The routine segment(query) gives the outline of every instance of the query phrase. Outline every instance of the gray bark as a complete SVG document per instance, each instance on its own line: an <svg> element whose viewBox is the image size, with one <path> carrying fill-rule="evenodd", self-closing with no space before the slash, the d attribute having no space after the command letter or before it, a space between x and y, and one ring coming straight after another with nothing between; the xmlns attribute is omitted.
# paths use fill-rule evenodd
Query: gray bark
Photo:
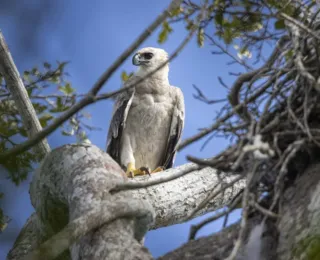
<svg viewBox="0 0 320 260"><path fill-rule="evenodd" d="M27 133L29 138L33 136L42 130L42 128L34 108L30 100L26 89L24 85L10 53L1 30L0 32L0 72L4 77L8 88L13 98L16 107L18 111L21 116L24 127ZM48 142L44 137L35 147L39 154L43 156L50 152L50 148Z"/></svg>
<svg viewBox="0 0 320 260"><path fill-rule="evenodd" d="M7 259L19 259L39 247L39 245L62 230L69 232L71 238L76 238L70 242L72 259L152 259L151 255L139 242L148 229L178 223L182 221L212 188L217 177L214 170L205 169L193 172L169 182L135 190L122 191L111 195L108 191L118 184L127 181L121 169L106 153L91 145L68 145L55 150L47 156L35 174L30 191L36 213L29 219L9 254ZM266 260L277 259L281 260L294 259L320 259L320 183L320 163L309 167L283 194L280 216L277 222L267 221L263 236L256 239L255 244L261 244L260 259ZM162 260L189 259L224 259L230 254L238 234L239 224L235 224L214 235L192 241L160 258ZM248 220L248 227L245 246L240 251L237 260L256 259L252 257L254 249L247 244L250 232L261 220L261 216L253 215ZM216 198L202 213L220 208L237 193L244 183L240 183L237 188ZM163 176L191 166L190 164L158 174ZM67 249L58 259L71 259ZM132 180L137 181L160 177L152 175ZM141 211L135 211L126 206L126 201ZM55 240L51 238L49 245L57 249ZM38 253L43 254L48 247L43 246ZM77 221L82 224L75 227L69 224ZM155 213L154 222L149 221ZM116 220L112 221L112 213ZM120 210L116 205L121 205ZM69 229L64 228L68 224ZM74 234L75 229L78 233Z"/></svg>
<svg viewBox="0 0 320 260"><path fill-rule="evenodd" d="M282 208L279 221L275 224L269 223L262 237L262 247L259 260L275 259L280 260L315 260L320 259L320 163L310 166L301 176L296 179L294 184L285 191L281 205ZM202 238L187 243L178 249L171 252L158 259L160 260L192 260L214 259L216 260L225 259L230 253L237 238L239 228L239 224L235 224L214 235ZM255 216L249 220L249 230L256 226L258 221ZM255 258L243 258L239 257L238 259L247 259L252 260Z"/></svg>
<svg viewBox="0 0 320 260"><path fill-rule="evenodd" d="M47 156L35 174L30 189L31 201L37 212L27 222L9 255L7 259L19 259L39 247L39 245L54 235L50 243L41 247L33 256L43 260L40 256L44 254L52 256L59 255L60 251L65 248L65 244L73 244L70 251L73 259L152 259L151 255L139 242L148 229L175 224L185 221L185 217L201 202L219 181L215 170L208 168L193 172L169 182L135 190L125 190L110 194L110 190L117 185L127 181L123 171L105 152L92 145L69 145L56 149ZM206 208L200 211L193 217L222 207L233 198L244 185L243 181L228 189L209 203ZM193 168L192 163L154 175L135 178L132 182L161 178L189 168ZM233 180L238 176L230 176L223 174L219 176L227 183ZM69 259L70 255L66 250L58 259ZM69 232L67 241L61 239L63 232ZM133 210L133 204L137 208L141 208L140 213ZM154 222L150 222L150 216L154 216ZM57 245L58 249L53 250ZM62 241L59 245L58 241Z"/></svg>

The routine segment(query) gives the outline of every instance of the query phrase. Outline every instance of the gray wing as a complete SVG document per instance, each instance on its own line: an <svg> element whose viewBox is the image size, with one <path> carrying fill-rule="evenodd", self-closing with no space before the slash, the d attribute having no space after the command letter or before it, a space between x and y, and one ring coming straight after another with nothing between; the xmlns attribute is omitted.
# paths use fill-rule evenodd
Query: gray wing
<svg viewBox="0 0 320 260"><path fill-rule="evenodd" d="M113 113L109 128L106 147L106 152L121 166L120 156L121 140L123 130L125 126L126 119L134 96L135 90L132 88L125 92L120 93L117 97L114 106ZM124 85L124 87L132 83L134 77L131 77Z"/></svg>
<svg viewBox="0 0 320 260"><path fill-rule="evenodd" d="M182 133L184 126L185 110L183 93L182 93L181 89L174 87L174 92L176 95L176 102L172 116L169 135L167 141L167 146L161 166L162 166L166 169L173 167L178 145L182 135Z"/></svg>

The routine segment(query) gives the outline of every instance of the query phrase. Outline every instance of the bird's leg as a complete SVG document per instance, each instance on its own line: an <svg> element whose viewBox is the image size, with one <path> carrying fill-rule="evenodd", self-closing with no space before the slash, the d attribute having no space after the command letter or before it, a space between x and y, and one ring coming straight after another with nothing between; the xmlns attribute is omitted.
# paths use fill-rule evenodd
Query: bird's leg
<svg viewBox="0 0 320 260"><path fill-rule="evenodd" d="M161 166L158 167L151 172L151 173L155 173L160 172L165 170L165 168Z"/></svg>
<svg viewBox="0 0 320 260"><path fill-rule="evenodd" d="M126 172L127 176L133 178L135 176L150 174L150 172L148 168L146 167L141 167L137 169L135 168L135 164L130 162L131 163L128 163Z"/></svg>

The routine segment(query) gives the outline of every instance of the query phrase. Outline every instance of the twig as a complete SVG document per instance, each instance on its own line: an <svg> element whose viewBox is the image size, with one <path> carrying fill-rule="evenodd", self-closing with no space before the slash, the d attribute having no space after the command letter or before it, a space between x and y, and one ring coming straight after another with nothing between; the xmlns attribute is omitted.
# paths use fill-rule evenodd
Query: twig
<svg viewBox="0 0 320 260"><path fill-rule="evenodd" d="M210 100L209 100L197 86L193 84L193 86L197 92L197 95L193 94L193 96L194 98L206 103L207 104L214 104L227 101L227 99Z"/></svg>
<svg viewBox="0 0 320 260"><path fill-rule="evenodd" d="M4 77L8 88L13 98L18 111L21 117L24 127L30 139L43 130L39 121L35 110L29 98L28 94L24 85L20 77L19 73L7 46L5 39L1 31L0 32L0 72ZM50 148L48 143L46 139L41 139L35 149L40 154L41 158L50 152Z"/></svg>
<svg viewBox="0 0 320 260"><path fill-rule="evenodd" d="M271 211L267 209L266 209L257 203L256 201L252 200L250 203L252 206L265 215L272 218L276 218L275 219L279 217L280 216Z"/></svg>
<svg viewBox="0 0 320 260"><path fill-rule="evenodd" d="M190 229L189 240L194 240L196 236L198 231L203 227L208 224L230 213L237 205L240 202L241 198L242 197L238 197L229 204L227 209L217 213L214 215L208 218L196 225L192 225Z"/></svg>
<svg viewBox="0 0 320 260"><path fill-rule="evenodd" d="M243 208L242 212L242 216L240 224L240 229L239 234L232 251L226 260L233 260L235 259L237 255L239 250L243 243L245 238L245 234L247 223L249 211L249 195L250 195L249 191L250 185L253 179L255 174L258 167L258 163L256 161L251 172L250 171L247 177L247 184L244 190L243 196L242 199L242 208Z"/></svg>
<svg viewBox="0 0 320 260"><path fill-rule="evenodd" d="M242 198L240 195L243 193L244 189L240 189L242 190L239 190L237 194L234 197L230 203L230 205L231 205L233 206L228 206L229 208L233 210L233 209L238 206L237 205L242 202L240 202ZM227 225L229 214L232 211L230 210L225 216L223 224L223 227L224 229Z"/></svg>
<svg viewBox="0 0 320 260"><path fill-rule="evenodd" d="M313 31L295 19L291 17L286 14L281 12L279 15L284 19L293 24L301 29L302 29L315 38L320 41L320 36L319 36Z"/></svg>
<svg viewBox="0 0 320 260"><path fill-rule="evenodd" d="M216 121L213 125L208 128L206 128L197 134L191 137L184 140L178 147L178 151L182 150L184 148L194 142L202 138L210 133L215 130L219 128L221 124L230 118L240 109L256 99L265 93L265 90L270 86L264 86L264 87L260 89L254 94L248 98L245 102L241 103L235 107L234 108L233 110L229 112L224 116Z"/></svg>
<svg viewBox="0 0 320 260"><path fill-rule="evenodd" d="M278 175L274 185L274 191L275 195L274 196L273 201L269 209L269 211L273 211L273 210L277 203L279 198L280 198L282 192L283 182L284 177L288 170L288 165L291 160L294 157L301 147L305 142L304 140L297 140L288 146L288 147L284 153L285 154L289 154L285 157L284 161L283 159L279 161L278 166L281 162L281 167ZM281 216L281 211L280 214Z"/></svg>
<svg viewBox="0 0 320 260"><path fill-rule="evenodd" d="M184 175L200 169L199 165L194 164L190 164L192 165L189 165L185 168L175 173L173 173L168 176L162 177L164 176L153 178L152 180L144 182L131 182L123 183L119 184L110 191L112 192L117 192L122 190L126 190L130 189L131 190L135 189L144 188L162 183L164 183L178 178Z"/></svg>
<svg viewBox="0 0 320 260"><path fill-rule="evenodd" d="M256 75L261 75L267 72L273 64L278 57L280 50L283 46L288 40L288 36L283 36L279 41L273 52L270 56L266 63L261 67L260 68L250 72L243 74L237 78L231 89L231 91L228 97L229 99L230 104L234 107L236 107L240 102L239 94L244 83L249 81L253 79ZM237 114L244 120L246 121L250 121L251 120L251 116L248 110L244 107L241 107L243 108L237 110Z"/></svg>

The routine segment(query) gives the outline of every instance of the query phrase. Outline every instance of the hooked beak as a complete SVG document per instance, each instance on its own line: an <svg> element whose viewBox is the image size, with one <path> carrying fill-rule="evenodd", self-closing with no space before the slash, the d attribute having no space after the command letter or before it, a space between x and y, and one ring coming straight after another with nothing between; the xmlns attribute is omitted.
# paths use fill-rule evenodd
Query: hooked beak
<svg viewBox="0 0 320 260"><path fill-rule="evenodd" d="M138 66L145 65L143 64L148 64L149 62L149 61L144 59L143 55L141 55L138 53L137 53L133 56L132 61L133 65Z"/></svg>
<svg viewBox="0 0 320 260"><path fill-rule="evenodd" d="M139 53L137 53L133 56L132 61L133 65L138 66L142 65L141 64L141 57Z"/></svg>

